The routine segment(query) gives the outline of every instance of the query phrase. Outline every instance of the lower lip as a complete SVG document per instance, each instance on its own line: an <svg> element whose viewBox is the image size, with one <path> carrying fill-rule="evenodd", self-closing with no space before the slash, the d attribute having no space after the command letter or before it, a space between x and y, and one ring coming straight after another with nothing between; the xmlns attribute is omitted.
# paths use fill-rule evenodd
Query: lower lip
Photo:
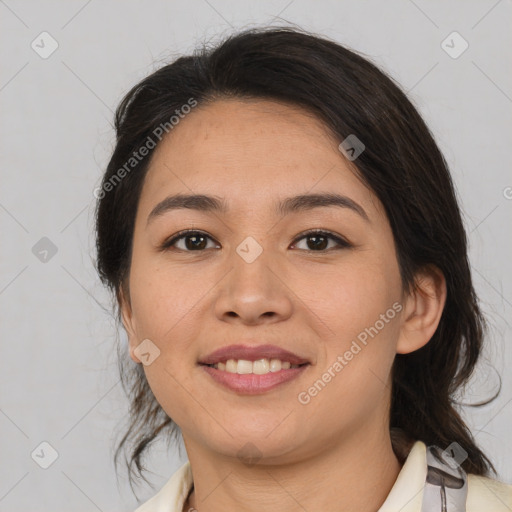
<svg viewBox="0 0 512 512"><path fill-rule="evenodd" d="M298 377L310 365L306 364L297 368L283 369L277 372L270 372L264 375L248 374L240 374L223 371L204 365L202 367L214 380L233 391L243 394L258 394L269 391L286 382L288 382Z"/></svg>

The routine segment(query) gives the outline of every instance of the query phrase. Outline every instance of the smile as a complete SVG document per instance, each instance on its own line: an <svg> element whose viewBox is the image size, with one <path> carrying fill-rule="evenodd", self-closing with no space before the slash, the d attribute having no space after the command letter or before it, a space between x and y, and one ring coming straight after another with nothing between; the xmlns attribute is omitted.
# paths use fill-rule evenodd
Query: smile
<svg viewBox="0 0 512 512"><path fill-rule="evenodd" d="M279 386L296 378L303 373L310 364L306 363L301 365L292 365L288 362L275 359L264 359L255 361L239 360L230 359L225 363L221 362L210 365L201 365L204 371L218 383L231 390L243 394L260 394L271 390Z"/></svg>

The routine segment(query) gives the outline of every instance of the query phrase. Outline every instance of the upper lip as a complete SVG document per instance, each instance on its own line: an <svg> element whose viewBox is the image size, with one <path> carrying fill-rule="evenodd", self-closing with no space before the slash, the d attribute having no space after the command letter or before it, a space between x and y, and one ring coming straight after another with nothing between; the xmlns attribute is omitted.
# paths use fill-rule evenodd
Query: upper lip
<svg viewBox="0 0 512 512"><path fill-rule="evenodd" d="M254 361L261 359L277 359L299 365L310 362L308 360L278 346L266 344L267 345L252 346L237 344L223 347L211 353L199 361L200 364L214 364L226 361L230 359Z"/></svg>

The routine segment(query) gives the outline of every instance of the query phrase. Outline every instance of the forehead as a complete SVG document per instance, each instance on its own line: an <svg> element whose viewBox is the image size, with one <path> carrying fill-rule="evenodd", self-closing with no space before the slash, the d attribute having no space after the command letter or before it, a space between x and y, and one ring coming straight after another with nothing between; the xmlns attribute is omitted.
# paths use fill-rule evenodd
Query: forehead
<svg viewBox="0 0 512 512"><path fill-rule="evenodd" d="M190 164L203 164L207 161L225 166L240 159L246 162L246 166L240 168L240 173L247 166L257 164L264 167L273 165L277 162L299 164L304 156L316 160L328 147L331 151L337 147L335 139L320 120L300 108L266 100L237 100L232 99L216 101L207 105L197 107L181 120L164 139L155 152L154 161L162 157L167 158L171 156L179 161L181 156L185 157Z"/></svg>
<svg viewBox="0 0 512 512"><path fill-rule="evenodd" d="M206 193L225 198L230 206L261 206L263 200L310 192L333 191L347 195L370 208L375 206L373 194L358 178L353 164L344 158L338 148L340 142L318 118L300 108L269 100L242 100L228 99L197 107L184 117L160 143L153 154L141 197L141 210L147 213L149 208L172 192Z"/></svg>

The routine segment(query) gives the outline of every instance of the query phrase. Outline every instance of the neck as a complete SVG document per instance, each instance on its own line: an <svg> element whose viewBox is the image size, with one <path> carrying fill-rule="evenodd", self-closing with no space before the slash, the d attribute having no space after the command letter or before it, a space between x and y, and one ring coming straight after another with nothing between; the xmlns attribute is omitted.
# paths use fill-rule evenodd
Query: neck
<svg viewBox="0 0 512 512"><path fill-rule="evenodd" d="M361 512L376 512L385 500L397 478L402 465L394 453L389 432L381 432L369 439L367 433L358 432L354 435L312 457L287 464L268 464L262 459L256 464L247 466L234 457L221 457L216 453L202 449L189 440L185 440L194 479L194 488L183 508L185 512L191 509L200 512L222 512L240 510L247 512L267 511L292 512L298 509L334 512L357 510Z"/></svg>

